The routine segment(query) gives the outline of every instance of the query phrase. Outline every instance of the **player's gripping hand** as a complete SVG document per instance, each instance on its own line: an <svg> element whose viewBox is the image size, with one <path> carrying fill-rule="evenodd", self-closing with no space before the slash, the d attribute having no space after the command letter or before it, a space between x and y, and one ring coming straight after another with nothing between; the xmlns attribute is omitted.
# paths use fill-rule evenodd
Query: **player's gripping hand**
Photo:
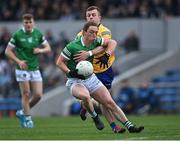
<svg viewBox="0 0 180 141"><path fill-rule="evenodd" d="M78 74L78 70L76 69L74 70L72 70L68 73L70 77L71 76L73 78L83 79L84 80L86 78L82 75L80 75Z"/></svg>
<svg viewBox="0 0 180 141"><path fill-rule="evenodd" d="M111 54L106 53L101 56L95 59L99 60L94 64L100 64L100 68L104 67L102 68L108 68L108 63L110 55Z"/></svg>

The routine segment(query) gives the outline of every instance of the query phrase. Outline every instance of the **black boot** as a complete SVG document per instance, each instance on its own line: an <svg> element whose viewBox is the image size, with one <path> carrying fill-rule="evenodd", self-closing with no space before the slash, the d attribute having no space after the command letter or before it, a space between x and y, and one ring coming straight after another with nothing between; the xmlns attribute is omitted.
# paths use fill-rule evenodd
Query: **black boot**
<svg viewBox="0 0 180 141"><path fill-rule="evenodd" d="M144 131L144 126L134 127L136 126L130 126L132 127L128 127L130 128L128 129L130 133L140 133L143 129Z"/></svg>
<svg viewBox="0 0 180 141"><path fill-rule="evenodd" d="M98 115L94 118L93 119L93 120L97 129L100 130L102 130L104 128L104 124L103 123L98 116Z"/></svg>

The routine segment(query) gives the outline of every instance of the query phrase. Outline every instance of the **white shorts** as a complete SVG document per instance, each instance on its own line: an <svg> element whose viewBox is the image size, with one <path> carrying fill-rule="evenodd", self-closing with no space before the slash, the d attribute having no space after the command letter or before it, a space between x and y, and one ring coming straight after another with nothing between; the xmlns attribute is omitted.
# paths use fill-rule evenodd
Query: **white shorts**
<svg viewBox="0 0 180 141"><path fill-rule="evenodd" d="M16 81L19 81L17 82L22 81L42 81L42 77L41 74L39 70L33 71L21 70L17 70L16 68L15 73L16 77Z"/></svg>
<svg viewBox="0 0 180 141"><path fill-rule="evenodd" d="M92 93L102 86L103 86L102 82L97 78L95 74L92 75L92 76L84 80L73 78L68 78L67 83L66 81L66 85L71 94L72 94L72 89L75 85L79 84L85 86L88 90L90 93L90 94Z"/></svg>

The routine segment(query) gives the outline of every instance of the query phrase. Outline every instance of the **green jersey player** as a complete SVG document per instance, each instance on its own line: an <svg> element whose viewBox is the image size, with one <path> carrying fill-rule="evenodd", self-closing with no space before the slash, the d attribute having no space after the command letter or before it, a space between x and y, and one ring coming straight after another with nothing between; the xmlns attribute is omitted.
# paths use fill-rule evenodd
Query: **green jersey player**
<svg viewBox="0 0 180 141"><path fill-rule="evenodd" d="M5 54L16 63L16 69L15 71L16 79L19 84L20 89L22 98L22 109L17 111L16 114L20 121L21 126L27 128L33 128L33 122L30 115L30 109L35 105L36 105L41 98L43 94L43 90L41 72L40 74L39 67L38 54L45 53L46 53L52 50L51 49L47 41L43 35L38 29L34 27L34 20L33 15L29 14L24 14L23 17L23 27L15 32L12 36L9 42L5 51ZM30 95L31 91L30 88L32 88L32 92L33 94L31 99L30 100Z"/></svg>
<svg viewBox="0 0 180 141"><path fill-rule="evenodd" d="M63 50L61 54L67 59L68 59L67 66L70 70L75 70L76 64L77 66L77 62L74 58L74 56L77 56L75 55L82 51L90 51L94 49L98 46L101 46L102 45L104 40L102 39L104 38L96 38L94 42L87 47L84 46L86 45L82 46L83 42L82 39L84 38L81 36L79 37L75 40L69 43ZM93 58L93 56L89 56L87 59L88 61L92 62ZM73 77L71 76L67 74L67 77Z"/></svg>
<svg viewBox="0 0 180 141"><path fill-rule="evenodd" d="M102 130L104 127L103 123L100 120L96 112L95 112L91 98L92 97L97 101L107 108L113 115L116 119L124 124L131 133L137 132L135 133L137 133L141 132L144 128L143 126L137 127L134 126L127 118L123 111L116 104L113 100L108 90L96 76L97 75L93 74L89 77L85 79L83 76L78 74L76 69L75 69L77 62L78 64L77 58L81 57L82 56L78 56L79 52L85 53L89 53L89 58L88 56L86 60L92 61L91 60L93 55L100 53L102 47L106 47L106 52L110 54L113 52L112 48L116 49L115 48L117 44L115 40L109 39L105 40L101 38L97 38L98 29L98 25L96 23L92 22L88 22L84 25L83 29L83 33L81 37L69 43L63 50L58 58L56 63L59 68L67 75L68 79L66 83L66 85L71 94L76 98L82 101L88 111L92 117L96 126L97 129Z"/></svg>

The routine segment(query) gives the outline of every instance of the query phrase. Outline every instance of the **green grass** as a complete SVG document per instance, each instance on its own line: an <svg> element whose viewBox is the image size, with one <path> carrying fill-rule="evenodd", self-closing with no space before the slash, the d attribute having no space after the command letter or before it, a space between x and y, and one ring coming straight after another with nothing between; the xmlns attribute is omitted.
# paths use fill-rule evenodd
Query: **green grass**
<svg viewBox="0 0 180 141"><path fill-rule="evenodd" d="M137 125L143 124L145 126L145 130L143 132L138 134L132 133L131 134L127 132L122 134L114 134L107 123L103 117L103 120L105 124L105 128L101 131L96 130L94 125L90 117L87 121L81 121L78 116L72 117L62 117L40 118L34 118L35 127L32 129L24 129L19 127L18 119L14 118L4 118L0 119L0 139L14 139L19 140L23 139L36 140L74 140L180 140L180 115L167 115L151 116L128 116L130 120L134 122Z"/></svg>

